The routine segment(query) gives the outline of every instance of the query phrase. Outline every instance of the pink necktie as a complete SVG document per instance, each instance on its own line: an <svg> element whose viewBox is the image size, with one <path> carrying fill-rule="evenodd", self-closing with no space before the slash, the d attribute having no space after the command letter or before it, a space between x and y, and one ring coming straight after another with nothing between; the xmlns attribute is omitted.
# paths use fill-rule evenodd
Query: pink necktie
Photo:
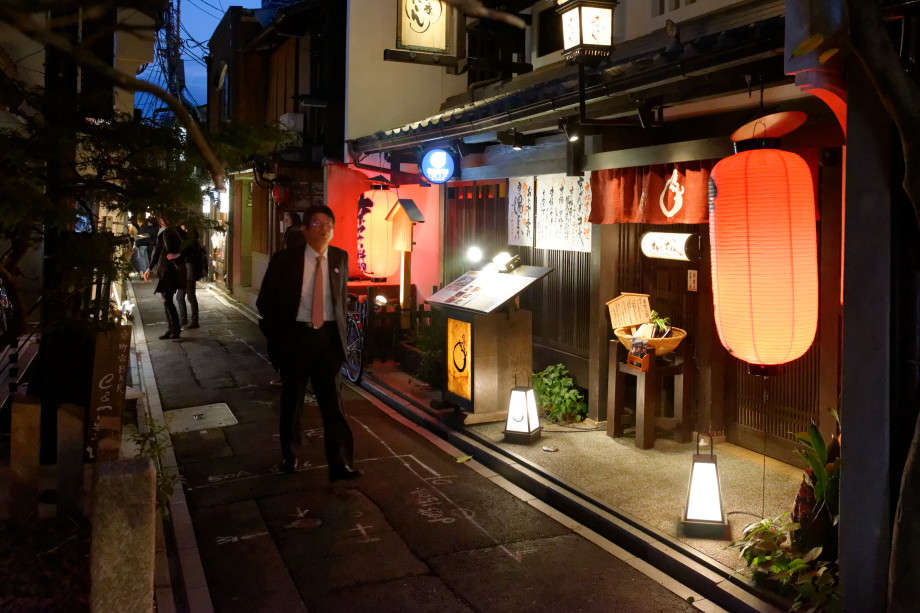
<svg viewBox="0 0 920 613"><path fill-rule="evenodd" d="M318 328L322 327L324 320L323 305L324 307L323 292L323 273L321 265L323 259L323 255L317 256L317 263L314 277L311 318L314 328Z"/></svg>

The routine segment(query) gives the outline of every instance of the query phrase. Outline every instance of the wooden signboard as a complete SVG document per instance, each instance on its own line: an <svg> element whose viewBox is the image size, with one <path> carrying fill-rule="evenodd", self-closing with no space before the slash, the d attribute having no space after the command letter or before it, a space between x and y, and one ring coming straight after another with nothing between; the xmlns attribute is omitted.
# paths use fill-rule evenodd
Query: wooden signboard
<svg viewBox="0 0 920 613"><path fill-rule="evenodd" d="M468 401L472 401L472 343L473 339L471 323L448 317L447 324L447 369L448 373L447 382L448 391Z"/></svg>
<svg viewBox="0 0 920 613"><path fill-rule="evenodd" d="M440 0L398 0L397 48L438 53L447 53L450 47L448 37L450 30L450 6Z"/></svg>
<svg viewBox="0 0 920 613"><path fill-rule="evenodd" d="M118 326L113 329L97 334L92 380L92 385L86 441L86 456L88 461L108 461L118 459L121 445L123 415L126 393L132 330L131 326Z"/></svg>
<svg viewBox="0 0 920 613"><path fill-rule="evenodd" d="M637 326L649 322L651 315L651 311L648 294L625 293L607 302L611 323L613 329L628 326Z"/></svg>

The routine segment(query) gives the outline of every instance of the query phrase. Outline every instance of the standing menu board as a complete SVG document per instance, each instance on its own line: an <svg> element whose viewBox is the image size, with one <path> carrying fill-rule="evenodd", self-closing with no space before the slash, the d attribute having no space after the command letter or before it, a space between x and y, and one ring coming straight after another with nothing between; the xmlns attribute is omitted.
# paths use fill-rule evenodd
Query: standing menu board
<svg viewBox="0 0 920 613"><path fill-rule="evenodd" d="M491 313L509 301L532 284L551 272L552 268L532 266L522 266L509 273L470 271L464 274L428 298L427 302L434 304L461 309L483 314Z"/></svg>

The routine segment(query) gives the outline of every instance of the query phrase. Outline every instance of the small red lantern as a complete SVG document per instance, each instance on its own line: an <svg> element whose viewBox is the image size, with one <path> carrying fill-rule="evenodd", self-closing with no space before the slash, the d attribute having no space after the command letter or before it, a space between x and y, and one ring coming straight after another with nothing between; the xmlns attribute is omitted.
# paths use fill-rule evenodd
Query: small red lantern
<svg viewBox="0 0 920 613"><path fill-rule="evenodd" d="M280 204L285 203L289 200L290 194L290 190L287 188L279 185L275 185L272 190L272 198L274 202Z"/></svg>
<svg viewBox="0 0 920 613"><path fill-rule="evenodd" d="M371 178L373 188L361 194L358 207L357 252L359 267L364 275L373 278L386 278L396 273L400 263L400 252L393 248L393 224L386 219L389 213L398 201L398 196L387 189L389 183L382 176Z"/></svg>
<svg viewBox="0 0 920 613"><path fill-rule="evenodd" d="M813 343L817 327L818 301L817 251L813 180L806 162L795 154L775 149L757 149L740 152L719 162L712 170L710 188L710 227L715 321L722 344L736 357L755 366L779 365L802 356Z"/></svg>

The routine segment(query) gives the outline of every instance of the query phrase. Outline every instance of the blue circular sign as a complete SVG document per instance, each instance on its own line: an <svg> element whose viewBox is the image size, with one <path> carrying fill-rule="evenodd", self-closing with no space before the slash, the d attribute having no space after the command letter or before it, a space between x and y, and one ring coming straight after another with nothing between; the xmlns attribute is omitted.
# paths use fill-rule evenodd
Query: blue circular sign
<svg viewBox="0 0 920 613"><path fill-rule="evenodd" d="M436 184L446 183L453 175L455 167L453 159L449 153L442 149L432 149L427 152L422 159L421 168L423 176L430 182Z"/></svg>

